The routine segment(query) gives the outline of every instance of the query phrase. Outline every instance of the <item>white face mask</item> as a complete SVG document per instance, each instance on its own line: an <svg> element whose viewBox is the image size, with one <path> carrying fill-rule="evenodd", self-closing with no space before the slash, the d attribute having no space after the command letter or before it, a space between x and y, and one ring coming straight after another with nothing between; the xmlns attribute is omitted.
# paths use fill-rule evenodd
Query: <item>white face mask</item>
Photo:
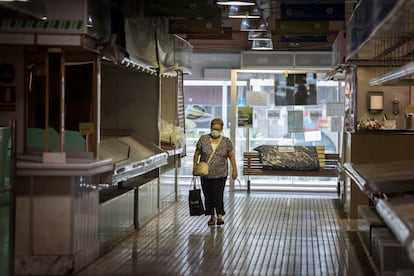
<svg viewBox="0 0 414 276"><path fill-rule="evenodd" d="M211 130L211 131L210 135L214 138L218 138L221 134L221 131L215 130Z"/></svg>

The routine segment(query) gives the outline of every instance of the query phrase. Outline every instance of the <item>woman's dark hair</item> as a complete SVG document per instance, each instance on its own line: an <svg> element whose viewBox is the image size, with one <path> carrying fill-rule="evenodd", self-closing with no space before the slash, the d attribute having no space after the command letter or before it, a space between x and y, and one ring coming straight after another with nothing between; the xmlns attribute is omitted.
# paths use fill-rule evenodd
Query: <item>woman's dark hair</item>
<svg viewBox="0 0 414 276"><path fill-rule="evenodd" d="M218 118L214 118L211 122L210 127L212 127L212 126L217 124L221 126L222 129L224 127L224 123L222 119Z"/></svg>

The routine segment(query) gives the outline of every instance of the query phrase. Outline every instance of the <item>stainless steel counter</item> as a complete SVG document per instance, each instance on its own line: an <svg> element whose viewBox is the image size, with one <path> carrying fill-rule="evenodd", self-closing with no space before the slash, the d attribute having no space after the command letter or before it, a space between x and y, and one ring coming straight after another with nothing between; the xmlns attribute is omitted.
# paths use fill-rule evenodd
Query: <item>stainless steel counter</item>
<svg viewBox="0 0 414 276"><path fill-rule="evenodd" d="M414 200L411 198L399 198L394 200L388 201L384 200L380 200L376 206L376 209L378 213L387 225L391 230L400 243L406 247L409 259L414 263L414 215L412 211L414 207Z"/></svg>
<svg viewBox="0 0 414 276"><path fill-rule="evenodd" d="M99 174L106 172L112 171L112 159L96 160L73 158L67 158L65 163L42 163L42 156L20 155L17 157L16 170L16 174L19 176L87 176Z"/></svg>
<svg viewBox="0 0 414 276"><path fill-rule="evenodd" d="M408 193L414 192L414 170L413 172L414 164L414 160L406 160L404 161L399 161L368 164L357 164L345 163L344 166L345 171L355 182L359 186L361 190L369 194L381 196L384 195Z"/></svg>
<svg viewBox="0 0 414 276"><path fill-rule="evenodd" d="M144 174L167 164L168 154L153 144L143 144L131 136L125 136L121 137L116 137L102 138L100 149L100 159L112 158L113 162L113 184L119 183Z"/></svg>
<svg viewBox="0 0 414 276"><path fill-rule="evenodd" d="M414 160L406 160L404 161L398 161L368 164L357 164L345 163L344 166L345 171L354 181L362 191L369 195L374 202L376 211L401 244L405 246L411 262L414 262L414 216L412 211L414 207L414 199L412 195L414 192Z"/></svg>
<svg viewBox="0 0 414 276"><path fill-rule="evenodd" d="M16 166L16 210L20 210L16 214L15 247L15 274L30 275L36 270L38 274L46 275L51 271L60 275L76 272L94 260L99 254L98 220L99 216L99 185L106 182L111 182L112 170L112 159L98 160L66 158L65 163L42 163L42 156L19 155Z"/></svg>

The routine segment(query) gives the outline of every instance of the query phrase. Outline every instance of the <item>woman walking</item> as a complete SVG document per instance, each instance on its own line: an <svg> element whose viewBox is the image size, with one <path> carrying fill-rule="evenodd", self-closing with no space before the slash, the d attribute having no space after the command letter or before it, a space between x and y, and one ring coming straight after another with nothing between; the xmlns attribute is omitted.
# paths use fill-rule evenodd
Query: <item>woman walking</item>
<svg viewBox="0 0 414 276"><path fill-rule="evenodd" d="M225 216L223 195L228 174L228 160L229 158L232 168L232 178L236 179L238 176L232 141L227 137L222 136L223 126L224 124L221 118L215 118L210 123L211 132L200 137L197 143L193 163L193 176L194 174L194 169L198 162L207 162L211 155L213 155L209 163L208 175L201 177L201 184L205 200L206 215L210 216L208 223L208 225L220 225L224 224L223 216Z"/></svg>

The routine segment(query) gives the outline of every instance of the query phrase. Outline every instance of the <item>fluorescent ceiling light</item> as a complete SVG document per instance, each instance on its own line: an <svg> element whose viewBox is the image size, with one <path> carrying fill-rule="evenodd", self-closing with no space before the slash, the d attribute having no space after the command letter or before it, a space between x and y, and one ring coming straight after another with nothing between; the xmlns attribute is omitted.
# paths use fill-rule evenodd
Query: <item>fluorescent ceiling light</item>
<svg viewBox="0 0 414 276"><path fill-rule="evenodd" d="M257 6L230 6L230 9L228 15L229 18L261 18L262 16L262 11L257 8Z"/></svg>
<svg viewBox="0 0 414 276"><path fill-rule="evenodd" d="M227 0L229 1L223 0L217 0L216 3L216 4L221 5L231 5L244 6L255 5L256 3L256 1L254 0L248 0L242 1L244 0L237 1L233 1Z"/></svg>
<svg viewBox="0 0 414 276"><path fill-rule="evenodd" d="M269 31L249 31L248 36L248 40L271 40L272 37L271 32L272 31L267 30Z"/></svg>
<svg viewBox="0 0 414 276"><path fill-rule="evenodd" d="M273 78L269 79L265 78L266 79L250 79L250 85L253 86L274 86L275 84L275 79Z"/></svg>
<svg viewBox="0 0 414 276"><path fill-rule="evenodd" d="M240 31L268 31L268 26L266 20L265 20L262 18L258 19L254 18L243 18L240 27Z"/></svg>
<svg viewBox="0 0 414 276"><path fill-rule="evenodd" d="M414 79L410 79L411 77L414 73L414 62L411 62L393 71L391 71L379 77L370 80L369 83L371 86L382 85L389 85L394 83L406 83L412 85L414 80Z"/></svg>
<svg viewBox="0 0 414 276"><path fill-rule="evenodd" d="M252 45L252 50L273 50L273 45L272 40L253 40Z"/></svg>

